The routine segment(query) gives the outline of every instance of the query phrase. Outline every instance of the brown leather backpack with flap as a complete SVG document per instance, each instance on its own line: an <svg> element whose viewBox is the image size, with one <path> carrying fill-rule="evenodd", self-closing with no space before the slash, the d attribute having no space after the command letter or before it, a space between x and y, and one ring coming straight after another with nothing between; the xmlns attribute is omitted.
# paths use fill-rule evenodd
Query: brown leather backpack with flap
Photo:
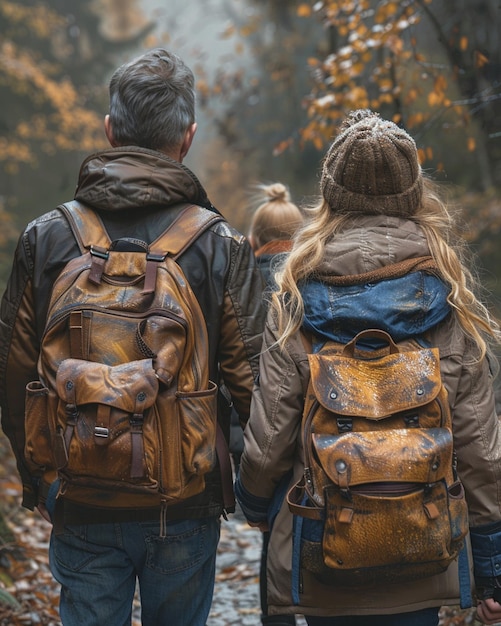
<svg viewBox="0 0 501 626"><path fill-rule="evenodd" d="M367 330L360 333L346 345L328 342L316 353L308 355L311 374L301 426L305 463L303 479L289 491L288 500L289 509L303 521L300 542L301 565L324 583L339 586L354 586L408 581L433 575L445 570L458 555L469 526L463 487L456 475L451 416L446 389L441 381L439 350L423 347L413 340L395 343L389 334L380 330ZM374 350L365 348L375 339L380 347Z"/></svg>
<svg viewBox="0 0 501 626"><path fill-rule="evenodd" d="M35 475L54 468L61 481L60 491L68 500L96 507L136 508L169 505L201 492L205 485L205 476L216 464L217 385L209 379L209 350L206 324L200 307L176 259L203 231L223 217L201 207L187 206L165 232L149 246L139 241L124 238L112 245L99 216L88 207L74 201L62 206L83 253L69 262L54 284L38 364L39 379L27 385L25 457Z"/></svg>

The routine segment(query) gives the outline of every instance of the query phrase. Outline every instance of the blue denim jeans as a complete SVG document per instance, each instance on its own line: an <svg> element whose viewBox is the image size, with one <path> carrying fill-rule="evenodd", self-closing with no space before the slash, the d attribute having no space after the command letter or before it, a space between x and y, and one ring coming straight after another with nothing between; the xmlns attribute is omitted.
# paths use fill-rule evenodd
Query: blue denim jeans
<svg viewBox="0 0 501 626"><path fill-rule="evenodd" d="M63 535L52 533L50 544L50 565L53 576L61 585L60 614L63 626L127 626L131 624L132 603L137 580L139 584L143 626L186 625L205 626L213 597L216 552L220 533L220 523L217 517L201 519L167 523L167 537L159 537L160 521L77 525L65 526Z"/></svg>
<svg viewBox="0 0 501 626"><path fill-rule="evenodd" d="M439 607L412 612L389 615L355 616L337 617L315 617L307 616L306 619L308 626L438 626L439 620Z"/></svg>

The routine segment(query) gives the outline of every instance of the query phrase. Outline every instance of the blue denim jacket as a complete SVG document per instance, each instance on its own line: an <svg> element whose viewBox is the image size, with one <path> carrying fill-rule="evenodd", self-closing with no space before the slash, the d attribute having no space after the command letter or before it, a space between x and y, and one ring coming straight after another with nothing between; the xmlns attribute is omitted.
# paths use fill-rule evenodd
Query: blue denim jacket
<svg viewBox="0 0 501 626"><path fill-rule="evenodd" d="M435 276L422 271L418 271L396 278L368 284L348 286L335 286L319 281L309 280L299 286L304 302L305 309L304 328L313 335L321 343L330 340L344 343L350 341L359 331L370 328L376 328L388 331L396 342L421 335L436 325L446 317L451 310L446 298L450 289L442 280Z"/></svg>

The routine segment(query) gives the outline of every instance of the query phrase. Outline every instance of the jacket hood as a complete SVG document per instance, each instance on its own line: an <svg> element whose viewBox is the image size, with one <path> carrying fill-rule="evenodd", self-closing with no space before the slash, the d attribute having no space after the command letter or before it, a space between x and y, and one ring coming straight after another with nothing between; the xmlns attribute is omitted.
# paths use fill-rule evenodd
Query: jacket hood
<svg viewBox="0 0 501 626"><path fill-rule="evenodd" d="M430 255L426 238L419 226L411 220L386 216L362 216L352 220L330 241L326 245L324 259L319 269L319 274L336 275L340 276L360 274L408 259Z"/></svg>
<svg viewBox="0 0 501 626"><path fill-rule="evenodd" d="M323 275L351 276L368 272L411 259L430 255L425 235L413 221L398 218L374 216L357 219L327 244L318 277L303 282L300 286L305 308L304 327L322 342L328 340L347 342L362 330L369 328L379 328L388 332L398 341L424 334L445 318L451 311L447 299L451 288L436 275L421 271L411 272L401 277L345 286L335 286L321 280Z"/></svg>
<svg viewBox="0 0 501 626"><path fill-rule="evenodd" d="M190 202L205 206L208 202L206 193L197 177L185 166L162 153L144 148L132 146L109 149L92 155L85 159L80 170L75 198L98 209L108 211L120 211L130 209L137 209L153 205L171 205L183 202Z"/></svg>

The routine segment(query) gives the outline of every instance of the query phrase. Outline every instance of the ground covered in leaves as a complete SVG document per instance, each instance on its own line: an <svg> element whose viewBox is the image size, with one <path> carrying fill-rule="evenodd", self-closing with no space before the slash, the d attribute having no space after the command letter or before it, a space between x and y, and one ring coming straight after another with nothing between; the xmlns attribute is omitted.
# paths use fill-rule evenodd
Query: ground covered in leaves
<svg viewBox="0 0 501 626"><path fill-rule="evenodd" d="M48 565L48 543L50 532L50 525L39 515L20 508L20 486L16 475L15 464L4 436L0 434L0 473L1 507L12 534L10 538L0 546L0 626L61 626L58 614L58 586L52 578ZM238 512L230 520L222 522L221 539L218 551L216 581L214 600L207 626L260 626L258 578L261 540L259 532L249 527ZM457 626L478 625L472 612L461 612L454 608L449 608L442 613L441 626ZM141 626L139 602L136 597L132 626ZM297 626L305 626L304 618L298 617Z"/></svg>

